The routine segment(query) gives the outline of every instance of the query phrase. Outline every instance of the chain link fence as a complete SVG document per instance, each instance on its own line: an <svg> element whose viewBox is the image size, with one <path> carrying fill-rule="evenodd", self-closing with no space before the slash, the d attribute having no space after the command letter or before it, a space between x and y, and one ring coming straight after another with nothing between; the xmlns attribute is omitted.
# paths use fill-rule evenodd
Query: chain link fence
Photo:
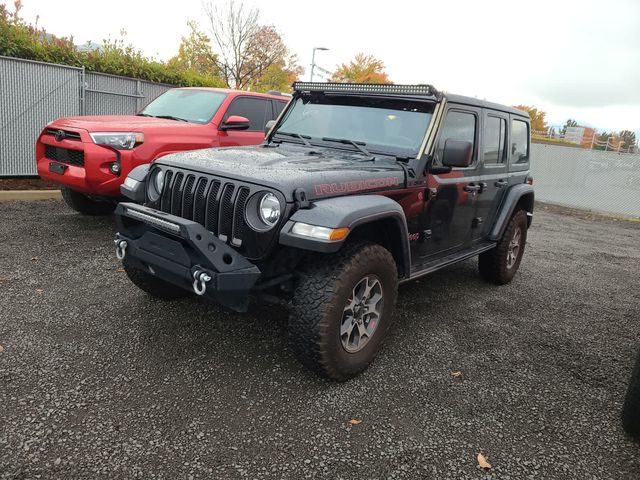
<svg viewBox="0 0 640 480"><path fill-rule="evenodd" d="M574 208L634 217L640 217L640 154L630 154L534 143L532 147L532 159L531 166L537 200Z"/></svg>
<svg viewBox="0 0 640 480"><path fill-rule="evenodd" d="M61 117L83 115L130 115L138 112L154 99L173 86L123 77L87 72L79 68L0 56L0 176L37 176L35 160L35 144L38 136L47 123Z"/></svg>

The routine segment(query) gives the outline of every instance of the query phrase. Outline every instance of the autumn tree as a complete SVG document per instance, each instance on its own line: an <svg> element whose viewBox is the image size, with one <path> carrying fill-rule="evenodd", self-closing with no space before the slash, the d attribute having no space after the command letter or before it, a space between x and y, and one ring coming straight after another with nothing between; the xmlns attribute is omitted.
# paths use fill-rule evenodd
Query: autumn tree
<svg viewBox="0 0 640 480"><path fill-rule="evenodd" d="M531 122L531 130L534 132L542 132L546 133L548 128L545 120L546 112L542 111L535 107L531 106L522 105L518 105L513 108L525 111L529 114Z"/></svg>
<svg viewBox="0 0 640 480"><path fill-rule="evenodd" d="M388 75L385 71L385 66L383 61L372 56L359 53L355 57L349 64L341 64L334 73L331 79L332 81L343 82L366 83L392 83L389 79Z"/></svg>
<svg viewBox="0 0 640 480"><path fill-rule="evenodd" d="M273 26L260 25L260 12L258 8L247 8L242 1L230 0L223 4L215 3L211 0L204 6L215 50L218 55L217 65L221 76L229 87L238 89L253 88L264 88L277 85L279 89L284 86L284 82L296 77L300 71L296 57L290 53L280 35Z"/></svg>
<svg viewBox="0 0 640 480"><path fill-rule="evenodd" d="M631 152L635 152L637 147L637 141L636 134L633 132L628 130L624 130L619 133L620 140L623 142L622 147L623 150Z"/></svg>
<svg viewBox="0 0 640 480"><path fill-rule="evenodd" d="M193 21L188 21L189 33L187 37L182 36L178 54L170 59L168 65L181 70L195 72L202 75L219 76L218 61L218 57L212 50L210 40L208 36L200 30L198 24Z"/></svg>

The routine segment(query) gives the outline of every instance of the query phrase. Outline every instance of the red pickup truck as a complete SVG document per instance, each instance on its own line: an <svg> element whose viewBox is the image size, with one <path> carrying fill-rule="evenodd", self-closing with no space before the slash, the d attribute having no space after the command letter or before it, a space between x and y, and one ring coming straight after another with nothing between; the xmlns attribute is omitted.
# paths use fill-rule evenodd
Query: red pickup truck
<svg viewBox="0 0 640 480"><path fill-rule="evenodd" d="M68 205L78 212L89 215L99 215L111 213L120 198L120 186L132 169L168 153L195 149L259 144L263 141L265 124L278 116L289 100L288 96L209 88L177 88L165 92L135 116L85 116L60 118L48 124L37 139L36 152L38 173L42 178L60 184L63 197Z"/></svg>

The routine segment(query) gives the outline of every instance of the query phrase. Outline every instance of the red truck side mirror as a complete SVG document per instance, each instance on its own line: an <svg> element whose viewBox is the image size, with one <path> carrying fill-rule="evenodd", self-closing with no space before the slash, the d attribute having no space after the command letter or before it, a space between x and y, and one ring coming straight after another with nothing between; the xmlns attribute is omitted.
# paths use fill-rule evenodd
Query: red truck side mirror
<svg viewBox="0 0 640 480"><path fill-rule="evenodd" d="M231 115L225 120L219 128L221 130L245 130L249 128L250 124L249 120L245 117L236 115Z"/></svg>

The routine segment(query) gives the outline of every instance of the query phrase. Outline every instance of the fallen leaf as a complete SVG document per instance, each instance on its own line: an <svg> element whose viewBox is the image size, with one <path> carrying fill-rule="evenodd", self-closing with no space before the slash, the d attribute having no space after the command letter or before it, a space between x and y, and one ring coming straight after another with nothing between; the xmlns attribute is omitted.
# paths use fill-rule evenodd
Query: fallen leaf
<svg viewBox="0 0 640 480"><path fill-rule="evenodd" d="M36 256L37 257L31 257L30 261L31 260L32 261L36 261L40 258Z"/></svg>
<svg viewBox="0 0 640 480"><path fill-rule="evenodd" d="M0 283L9 282L9 279L8 278L0 277Z"/></svg>
<svg viewBox="0 0 640 480"><path fill-rule="evenodd" d="M461 371L455 371L451 372L451 374L452 376L458 378L463 376L463 372Z"/></svg>
<svg viewBox="0 0 640 480"><path fill-rule="evenodd" d="M477 456L477 461L479 466L484 469L488 469L492 468L491 464L488 463L485 457L482 453L478 453Z"/></svg>
<svg viewBox="0 0 640 480"><path fill-rule="evenodd" d="M43 289L39 288L35 290L37 293L42 293L43 291Z"/></svg>
<svg viewBox="0 0 640 480"><path fill-rule="evenodd" d="M124 268L118 268L114 271L118 273L123 273L125 272Z"/></svg>
<svg viewBox="0 0 640 480"><path fill-rule="evenodd" d="M0 346L0 352L1 354L4 350L4 348L1 344Z"/></svg>
<svg viewBox="0 0 640 480"><path fill-rule="evenodd" d="M353 425L358 425L363 422L362 421L361 419L352 419L349 421L350 425L355 426Z"/></svg>

